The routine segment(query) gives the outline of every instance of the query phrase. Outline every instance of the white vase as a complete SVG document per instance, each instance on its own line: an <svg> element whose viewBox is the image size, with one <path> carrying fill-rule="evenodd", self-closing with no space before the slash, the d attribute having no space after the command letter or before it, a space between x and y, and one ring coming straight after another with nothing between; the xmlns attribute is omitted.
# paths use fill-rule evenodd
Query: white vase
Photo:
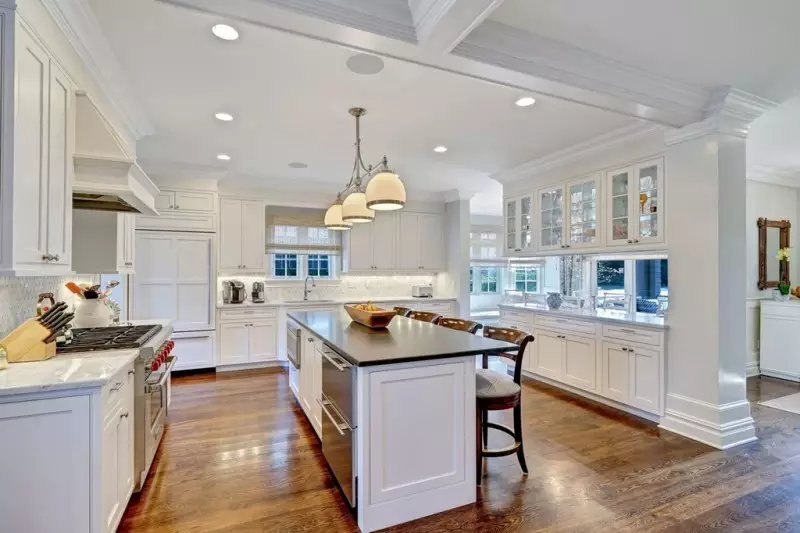
<svg viewBox="0 0 800 533"><path fill-rule="evenodd" d="M80 302L75 311L74 323L75 327L80 328L105 327L111 323L111 310L105 305L105 300L98 299L92 300L84 300Z"/></svg>

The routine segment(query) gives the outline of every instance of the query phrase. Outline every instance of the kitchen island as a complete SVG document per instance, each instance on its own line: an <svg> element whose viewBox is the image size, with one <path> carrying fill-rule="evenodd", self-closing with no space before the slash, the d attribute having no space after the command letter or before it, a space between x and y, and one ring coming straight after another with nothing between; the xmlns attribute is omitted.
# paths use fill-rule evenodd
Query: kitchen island
<svg viewBox="0 0 800 533"><path fill-rule="evenodd" d="M387 329L372 330L352 321L345 312L337 311L291 312L288 318L300 325L302 336L300 344L314 345L318 358L306 357L313 351L305 350L301 368L318 367L305 375L318 376L321 386L315 401L319 404L322 422L320 438L326 459L351 506L356 507L359 527L365 533L476 502L475 467L476 440L475 431L475 355L517 350L515 345L396 316Z"/></svg>

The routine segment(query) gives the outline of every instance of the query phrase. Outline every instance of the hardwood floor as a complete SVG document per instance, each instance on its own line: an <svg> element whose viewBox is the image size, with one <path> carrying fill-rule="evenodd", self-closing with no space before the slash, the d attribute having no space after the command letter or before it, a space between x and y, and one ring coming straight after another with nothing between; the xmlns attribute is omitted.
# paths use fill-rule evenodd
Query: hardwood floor
<svg viewBox="0 0 800 533"><path fill-rule="evenodd" d="M695 531L754 532L800 531L800 416L752 403L759 441L725 453L662 430L654 425L528 380L522 394L525 449L530 475L523 477L515 456L486 460L479 503L390 529L394 532L424 533L458 531L491 532L691 532ZM118 531L142 533L213 532L355 532L359 531L328 471L315 436L290 391L287 374L273 371L175 377L169 426L142 495L133 497ZM748 396L754 402L799 392L800 385L767 378L748 379ZM490 445L504 445L506 436L491 431ZM501 420L509 423L510 411Z"/></svg>

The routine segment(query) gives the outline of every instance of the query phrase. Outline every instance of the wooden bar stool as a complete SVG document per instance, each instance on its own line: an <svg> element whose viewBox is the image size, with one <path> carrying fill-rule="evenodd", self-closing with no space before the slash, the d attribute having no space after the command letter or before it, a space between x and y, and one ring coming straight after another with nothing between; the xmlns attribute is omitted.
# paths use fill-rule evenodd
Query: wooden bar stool
<svg viewBox="0 0 800 533"><path fill-rule="evenodd" d="M406 315L408 318L425 322L436 324L441 317L441 316L435 313L422 311L414 311L412 310Z"/></svg>
<svg viewBox="0 0 800 533"><path fill-rule="evenodd" d="M394 306L393 309L397 315L406 317L411 311L411 309L409 308L398 306Z"/></svg>
<svg viewBox="0 0 800 533"><path fill-rule="evenodd" d="M476 334L477 330L484 326L480 323L462 319L441 317L437 324L444 327L456 330L463 331L473 334Z"/></svg>
<svg viewBox="0 0 800 533"><path fill-rule="evenodd" d="M482 368L476 371L476 456L477 461L476 468L477 484L481 485L483 457L500 457L516 453L523 472L528 473L524 454L521 415L521 374L523 355L528 343L534 341L534 337L528 333L515 329L484 326L483 333L485 337L517 344L519 348L516 353L506 353L497 355L514 361L515 365L513 380L503 374L488 370L489 355L483 354ZM504 448L491 450L486 448L489 428L497 429L514 437L514 443ZM488 411L505 410L513 408L514 428L488 421Z"/></svg>

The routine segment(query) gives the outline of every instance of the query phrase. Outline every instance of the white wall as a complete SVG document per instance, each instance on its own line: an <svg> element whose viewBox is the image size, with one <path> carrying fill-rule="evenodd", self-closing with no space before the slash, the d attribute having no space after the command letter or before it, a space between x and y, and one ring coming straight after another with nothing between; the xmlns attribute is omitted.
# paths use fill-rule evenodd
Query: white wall
<svg viewBox="0 0 800 533"><path fill-rule="evenodd" d="M797 223L800 218L800 190L794 188L756 181L747 180L746 212L747 222L746 230L747 262L747 332L748 374L756 375L759 358L760 312L759 299L771 297L772 289L761 291L757 289L758 277L758 237L757 220L762 217L774 220L788 220L792 223L791 244L796 260L790 262L790 280L793 285L800 285L800 259L797 255L798 232L800 228Z"/></svg>
<svg viewBox="0 0 800 533"><path fill-rule="evenodd" d="M446 204L445 219L447 255L447 271L459 305L458 316L465 318L469 318L470 302L469 279L469 265L470 243L469 235L471 226L468 200L457 200Z"/></svg>

